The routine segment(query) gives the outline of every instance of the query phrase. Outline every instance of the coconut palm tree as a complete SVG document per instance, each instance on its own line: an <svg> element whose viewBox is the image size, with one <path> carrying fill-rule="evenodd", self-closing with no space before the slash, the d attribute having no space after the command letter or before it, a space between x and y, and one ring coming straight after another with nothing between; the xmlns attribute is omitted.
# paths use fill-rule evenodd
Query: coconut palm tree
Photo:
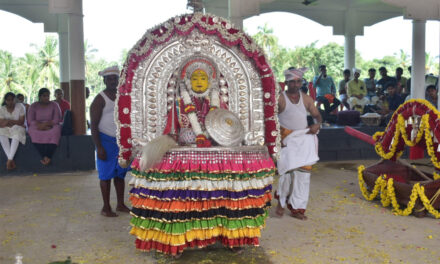
<svg viewBox="0 0 440 264"><path fill-rule="evenodd" d="M1 99L6 92L23 92L22 87L19 82L17 76L16 64L12 55L12 54L6 51L0 51L0 97Z"/></svg>
<svg viewBox="0 0 440 264"><path fill-rule="evenodd" d="M35 44L30 44L37 49L37 56L38 64L37 68L39 71L39 79L38 81L40 85L49 88L47 89L52 89L59 84L59 73L58 40L53 36L47 36L45 40L44 45L40 47Z"/></svg>
<svg viewBox="0 0 440 264"><path fill-rule="evenodd" d="M269 28L268 24L266 22L263 27L259 26L258 27L258 32L254 35L252 37L259 46L263 48L266 54L268 55L269 59L273 57L274 55L274 50L278 45L278 39L274 34L273 28Z"/></svg>
<svg viewBox="0 0 440 264"><path fill-rule="evenodd" d="M24 93L23 93L26 97L26 102L31 103L37 96L39 85L38 80L40 76L39 71L39 62L36 54L26 53L24 57L19 58L17 68L18 66L19 77L23 87Z"/></svg>

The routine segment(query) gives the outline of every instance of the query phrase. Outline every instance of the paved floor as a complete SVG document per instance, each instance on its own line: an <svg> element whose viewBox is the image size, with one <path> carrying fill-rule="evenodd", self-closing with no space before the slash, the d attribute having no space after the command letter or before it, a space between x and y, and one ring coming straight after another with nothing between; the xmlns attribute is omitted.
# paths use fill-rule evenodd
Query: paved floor
<svg viewBox="0 0 440 264"><path fill-rule="evenodd" d="M359 164L367 165L373 161L355 161L340 163L321 163L315 168L312 176L311 193L308 212L309 220L299 221L286 214L282 219L274 217L274 205L271 210L266 229L262 233L260 248L248 248L243 255L236 255L218 246L203 250L187 250L181 259L174 260L160 254L137 252L134 248L134 238L128 234L130 217L127 213L115 218L107 218L100 216L101 199L96 172L89 172L41 175L6 176L0 177L0 264L16 263L16 254L22 254L24 264L30 263L45 264L56 261L65 261L69 255L74 263L237 263L440 263L440 254L438 247L440 240L440 221L430 217L419 219L412 216L404 217L393 215L389 208L382 208L379 202L368 202L361 196L358 186L356 168ZM112 204L115 205L115 196L112 192Z"/></svg>

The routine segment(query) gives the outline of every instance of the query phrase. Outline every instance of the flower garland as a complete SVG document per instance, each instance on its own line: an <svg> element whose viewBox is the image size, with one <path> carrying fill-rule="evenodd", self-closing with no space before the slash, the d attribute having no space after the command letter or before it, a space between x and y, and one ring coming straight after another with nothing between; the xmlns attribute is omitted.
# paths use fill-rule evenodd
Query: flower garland
<svg viewBox="0 0 440 264"><path fill-rule="evenodd" d="M382 206L386 207L391 204L393 209L392 209L397 215L406 216L412 213L416 202L419 197L423 204L425 209L430 213L436 218L440 218L440 212L433 207L432 203L440 194L440 190L433 197L430 201L425 194L424 187L418 183L414 185L411 192L410 199L408 203L406 208L402 210L397 202L393 179L391 178L385 180L386 175L381 175L376 179L374 188L371 194L369 194L365 186L365 182L363 178L363 173L366 168L362 165L358 167L358 175L359 185L361 192L365 199L370 201L374 199L378 194L380 189L381 194L380 194Z"/></svg>
<svg viewBox="0 0 440 264"><path fill-rule="evenodd" d="M440 212L433 207L430 200L426 197L423 186L419 186L419 196L424 206L428 211L430 213L436 218L440 218Z"/></svg>
<svg viewBox="0 0 440 264"><path fill-rule="evenodd" d="M407 209L401 210L396 198L395 191L393 184L393 180L391 177L389 180L388 178L387 188L388 198L389 196L392 204L393 210L393 211L399 215L404 216L411 214L415 205L416 199L417 201L418 193L419 183L416 183L413 187L410 197L410 199L407 205Z"/></svg>
<svg viewBox="0 0 440 264"><path fill-rule="evenodd" d="M196 136L196 142L198 146L203 147L207 147L211 146L210 142L207 139L207 134L203 132L196 113L196 108L192 101L187 89L188 89L188 85L185 90L184 88L181 92L183 101L185 105L184 110L188 117L190 121L191 126ZM219 93L217 89L212 89L211 94L211 98L210 100L211 104L210 111L219 108L220 104L219 97Z"/></svg>
<svg viewBox="0 0 440 264"><path fill-rule="evenodd" d="M397 149L400 144L400 134L403 140L408 146L412 147L418 144L423 138L423 133L426 135L424 136L427 151L435 167L440 169L440 162L437 156L437 151L435 150L432 138L435 136L439 138L439 132L435 126L439 123L440 115L439 111L431 105L428 101L421 99L411 99L403 104L394 112L393 116L386 129L386 134L394 133L390 142L387 147L382 145L385 134L385 132L376 132L373 136L373 138L376 142L375 149L379 156L385 159L398 158L403 152L403 150ZM416 115L421 116L420 126L413 140L409 139L406 130L406 123L405 119L407 119L412 115Z"/></svg>
<svg viewBox="0 0 440 264"><path fill-rule="evenodd" d="M432 137L430 131L428 134L429 128L429 126L425 127L425 139L427 152L430 157L431 157L431 161L436 168L440 168L440 163L438 159L437 158L433 145ZM434 176L436 175L434 172ZM434 179L436 179L435 176Z"/></svg>
<svg viewBox="0 0 440 264"><path fill-rule="evenodd" d="M399 129L403 139L408 146L412 147L419 143L421 139L426 126L430 127L429 126L429 115L427 114L423 115L422 117L420 126L418 130L417 135L414 141L414 142L409 139L406 133L405 121L402 115L400 113L398 116L398 124L399 128L396 127L396 130Z"/></svg>
<svg viewBox="0 0 440 264"><path fill-rule="evenodd" d="M370 201L374 199L377 195L378 194L380 189L381 189L383 179L381 178L383 177L378 177L375 182L375 185L373 191L369 194L368 195L368 191L365 186L366 185L364 180L362 174L365 169L366 168L362 165L358 167L358 177L360 189L362 193L366 200Z"/></svg>
<svg viewBox="0 0 440 264"><path fill-rule="evenodd" d="M193 132L194 130L195 135L199 135L203 134L203 132L200 124L198 120L197 116L195 112L195 107L192 102L191 98L187 90L185 89L184 88L181 92L182 94L182 98L185 105L185 112L189 113L188 114L188 117L190 121ZM194 111L190 111L190 109L194 109ZM186 110L188 109L189 111L187 112Z"/></svg>

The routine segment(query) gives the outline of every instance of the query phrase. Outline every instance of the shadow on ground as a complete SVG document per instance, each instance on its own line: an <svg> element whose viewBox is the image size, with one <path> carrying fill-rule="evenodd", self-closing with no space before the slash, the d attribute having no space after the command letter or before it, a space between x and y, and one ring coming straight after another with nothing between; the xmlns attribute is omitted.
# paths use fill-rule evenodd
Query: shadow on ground
<svg viewBox="0 0 440 264"><path fill-rule="evenodd" d="M204 249L189 249L185 250L182 256L178 259L174 259L171 257L163 254L157 253L144 253L151 255L155 259L157 264L181 264L185 263L204 264L222 264L226 263L237 264L241 263L266 264L271 264L273 263L265 252L262 247L247 248L241 253L235 253L224 247L220 244L215 244L217 245L210 246Z"/></svg>

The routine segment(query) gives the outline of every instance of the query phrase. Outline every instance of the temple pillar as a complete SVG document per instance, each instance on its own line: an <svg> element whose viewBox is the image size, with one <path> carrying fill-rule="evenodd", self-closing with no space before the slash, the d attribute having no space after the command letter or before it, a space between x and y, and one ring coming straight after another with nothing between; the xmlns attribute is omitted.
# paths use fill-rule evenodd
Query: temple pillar
<svg viewBox="0 0 440 264"><path fill-rule="evenodd" d="M59 57L60 79L60 88L63 90L65 99L70 102L70 87L69 83L70 79L69 72L69 58L68 37L68 33L66 32L60 32L58 33L59 41Z"/></svg>
<svg viewBox="0 0 440 264"><path fill-rule="evenodd" d="M71 95L70 93L74 135L82 135L86 133L85 99L85 69L84 46L83 20L82 7L82 1L75 1L71 4L77 5L76 7L80 12L68 14L68 35L69 57L69 67L70 85Z"/></svg>
<svg viewBox="0 0 440 264"><path fill-rule="evenodd" d="M355 35L345 35L344 54L344 68L346 69L350 69L350 70L355 67Z"/></svg>
<svg viewBox="0 0 440 264"><path fill-rule="evenodd" d="M425 42L426 20L413 20L412 33L412 57L411 80L411 98L418 98L425 99Z"/></svg>

